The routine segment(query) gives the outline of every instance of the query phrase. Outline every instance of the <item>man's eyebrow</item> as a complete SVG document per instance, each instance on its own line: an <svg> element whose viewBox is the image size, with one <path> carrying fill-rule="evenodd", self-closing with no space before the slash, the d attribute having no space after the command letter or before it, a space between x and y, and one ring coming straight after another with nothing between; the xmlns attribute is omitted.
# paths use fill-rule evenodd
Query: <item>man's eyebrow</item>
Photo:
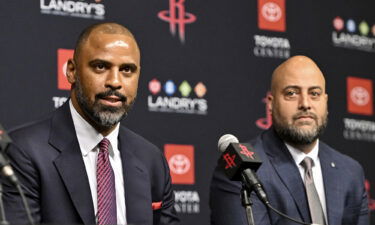
<svg viewBox="0 0 375 225"><path fill-rule="evenodd" d="M313 87L309 87L308 90L318 89L322 90L324 89L320 86L311 86Z"/></svg>
<svg viewBox="0 0 375 225"><path fill-rule="evenodd" d="M94 59L88 62L90 63L87 64L91 65L99 63L105 64L107 66L113 64L108 61L101 59Z"/></svg>
<svg viewBox="0 0 375 225"><path fill-rule="evenodd" d="M288 85L290 86L285 86L287 87L283 88L283 90L290 89L301 89L301 87L296 85Z"/></svg>

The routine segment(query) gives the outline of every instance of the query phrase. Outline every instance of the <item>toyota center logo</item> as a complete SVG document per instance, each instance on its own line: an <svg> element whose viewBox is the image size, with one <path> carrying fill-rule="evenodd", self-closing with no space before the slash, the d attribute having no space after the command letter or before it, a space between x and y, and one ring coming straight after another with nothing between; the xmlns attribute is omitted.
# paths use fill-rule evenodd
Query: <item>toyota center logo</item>
<svg viewBox="0 0 375 225"><path fill-rule="evenodd" d="M373 87L372 80L358 77L347 77L347 94L348 108L348 112L357 114L366 115L373 115Z"/></svg>
<svg viewBox="0 0 375 225"><path fill-rule="evenodd" d="M282 15L282 11L280 7L276 4L272 2L269 2L263 5L261 13L262 13L263 17L267 20L271 22L276 22L280 19Z"/></svg>
<svg viewBox="0 0 375 225"><path fill-rule="evenodd" d="M170 169L171 178L172 180L172 184L194 184L195 182L194 154L194 146L192 145L168 144L164 144L164 153Z"/></svg>
<svg viewBox="0 0 375 225"><path fill-rule="evenodd" d="M367 104L369 102L370 98L370 96L368 92L365 88L358 86L352 89L350 93L350 96L353 102L359 106L363 106Z"/></svg>
<svg viewBox="0 0 375 225"><path fill-rule="evenodd" d="M173 155L169 160L169 167L170 169L173 173L181 175L186 173L189 171L191 163L190 162L189 158L182 154L175 154L177 155Z"/></svg>

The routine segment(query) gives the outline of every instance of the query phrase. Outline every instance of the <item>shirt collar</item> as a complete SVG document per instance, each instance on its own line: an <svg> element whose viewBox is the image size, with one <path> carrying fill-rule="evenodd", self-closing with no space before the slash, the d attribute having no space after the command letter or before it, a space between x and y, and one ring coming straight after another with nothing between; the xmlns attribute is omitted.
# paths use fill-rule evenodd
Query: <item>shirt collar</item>
<svg viewBox="0 0 375 225"><path fill-rule="evenodd" d="M285 144L293 158L296 164L296 165L300 165L300 164L306 156L311 157L314 162L314 164L315 166L318 160L319 145L319 141L318 139L315 145L312 150L307 154L290 145L286 143Z"/></svg>
<svg viewBox="0 0 375 225"><path fill-rule="evenodd" d="M69 100L69 104L72 117L77 137L80 147L83 156L86 156L90 151L94 149L103 138L103 135L101 134L84 119L77 111L73 105L71 100ZM112 148L113 149L117 149L118 143L119 123L118 123L113 131L108 135L105 137L110 141Z"/></svg>

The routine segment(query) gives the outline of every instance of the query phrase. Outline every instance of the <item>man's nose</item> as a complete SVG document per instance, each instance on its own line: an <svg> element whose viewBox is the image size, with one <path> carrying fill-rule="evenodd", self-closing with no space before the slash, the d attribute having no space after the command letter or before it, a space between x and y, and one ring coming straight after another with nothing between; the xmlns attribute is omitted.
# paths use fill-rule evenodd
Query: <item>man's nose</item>
<svg viewBox="0 0 375 225"><path fill-rule="evenodd" d="M107 76L106 82L105 86L110 88L113 89L120 89L122 87L121 84L121 80L122 76L119 70L114 68L110 70Z"/></svg>
<svg viewBox="0 0 375 225"><path fill-rule="evenodd" d="M299 104L299 109L302 110L310 110L311 108L311 104L310 99L308 93L304 93L300 95Z"/></svg>

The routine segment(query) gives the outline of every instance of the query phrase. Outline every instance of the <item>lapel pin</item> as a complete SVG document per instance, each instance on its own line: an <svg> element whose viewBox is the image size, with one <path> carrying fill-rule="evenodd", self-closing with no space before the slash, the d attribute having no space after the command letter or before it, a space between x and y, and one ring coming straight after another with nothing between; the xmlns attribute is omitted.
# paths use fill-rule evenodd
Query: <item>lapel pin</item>
<svg viewBox="0 0 375 225"><path fill-rule="evenodd" d="M331 167L335 168L336 166L334 162L331 162Z"/></svg>

